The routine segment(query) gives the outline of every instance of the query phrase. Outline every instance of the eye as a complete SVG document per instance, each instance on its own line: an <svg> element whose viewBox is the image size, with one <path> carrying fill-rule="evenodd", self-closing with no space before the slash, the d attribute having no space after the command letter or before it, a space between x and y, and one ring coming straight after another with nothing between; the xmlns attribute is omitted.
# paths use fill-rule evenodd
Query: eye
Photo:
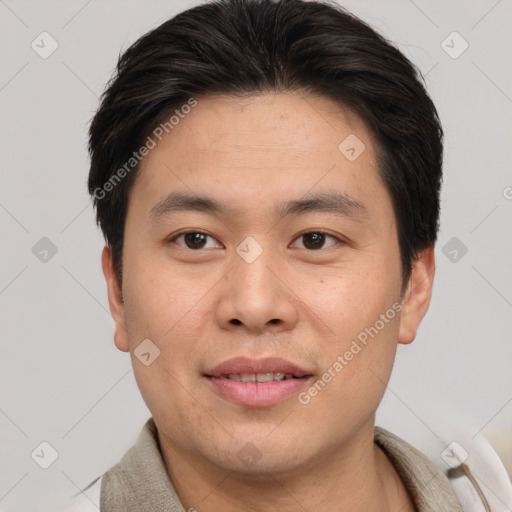
<svg viewBox="0 0 512 512"><path fill-rule="evenodd" d="M178 245L187 249L195 250L202 249L215 248L213 247L208 247L207 239L216 240L206 233L199 231L185 231L172 236L166 243L177 243L178 239L183 239L185 245L178 243Z"/></svg>
<svg viewBox="0 0 512 512"><path fill-rule="evenodd" d="M181 247L193 250L208 249L212 249L220 246L215 244L208 246L208 239L215 241L213 237L204 232L195 230L196 231L186 231L175 234L167 240L167 243L176 243ZM303 246L297 248L302 248L310 250L318 250L326 248L326 240L329 239L332 241L327 247L334 246L337 242L344 243L340 239L321 230L304 232L295 239L298 240L303 239ZM182 243L177 242L182 239Z"/></svg>
<svg viewBox="0 0 512 512"><path fill-rule="evenodd" d="M301 238L304 240L303 247L298 248L305 248L311 250L318 250L324 248L325 242L327 238L334 240L334 243L331 243L330 246L334 245L338 242L342 243L341 239L322 231L318 230L316 231L312 231L301 234L296 240L300 240Z"/></svg>

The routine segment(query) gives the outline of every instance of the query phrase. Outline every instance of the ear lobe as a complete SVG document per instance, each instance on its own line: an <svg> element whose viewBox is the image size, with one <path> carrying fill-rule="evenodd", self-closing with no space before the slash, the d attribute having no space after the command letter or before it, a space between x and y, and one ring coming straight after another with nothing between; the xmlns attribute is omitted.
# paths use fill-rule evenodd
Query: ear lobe
<svg viewBox="0 0 512 512"><path fill-rule="evenodd" d="M414 340L420 323L428 310L431 298L435 271L435 264L434 247L431 246L421 251L414 262L411 274L402 304L398 342L404 344L409 344Z"/></svg>
<svg viewBox="0 0 512 512"><path fill-rule="evenodd" d="M125 325L125 308L122 294L115 274L113 262L112 251L110 247L106 245L103 249L102 254L102 267L107 285L109 306L112 316L115 322L115 328L114 339L116 347L121 351L128 352L129 348L127 332Z"/></svg>

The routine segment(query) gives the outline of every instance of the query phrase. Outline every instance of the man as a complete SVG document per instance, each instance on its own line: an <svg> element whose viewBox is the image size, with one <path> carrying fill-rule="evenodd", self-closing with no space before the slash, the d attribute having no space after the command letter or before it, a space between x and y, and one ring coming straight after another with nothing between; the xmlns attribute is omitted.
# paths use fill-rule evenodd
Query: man
<svg viewBox="0 0 512 512"><path fill-rule="evenodd" d="M434 276L434 245L437 237L442 166L442 131L436 110L410 61L367 25L335 5L305 0L218 0L187 10L143 36L121 56L116 76L109 85L90 127L91 166L89 188L106 241L102 259L118 349L130 353L138 386L151 414L136 443L119 462L93 483L103 511L139 510L206 511L461 511L461 500L449 480L462 478L471 485L471 510L489 510L488 495L465 464L446 475L426 456L392 433L375 426L375 414L390 376L398 343L411 344L430 301Z"/></svg>

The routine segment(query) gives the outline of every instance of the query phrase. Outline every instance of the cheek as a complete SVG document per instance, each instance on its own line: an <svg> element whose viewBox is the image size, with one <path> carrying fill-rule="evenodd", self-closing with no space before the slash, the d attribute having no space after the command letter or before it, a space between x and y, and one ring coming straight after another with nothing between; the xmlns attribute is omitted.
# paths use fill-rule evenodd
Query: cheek
<svg viewBox="0 0 512 512"><path fill-rule="evenodd" d="M380 275L373 275L372 277L358 281L347 282L345 301L345 311L341 317L339 327L343 334L337 347L338 355L342 354L347 362L346 368L347 372L346 379L352 379L360 385L381 388L382 384L379 379L387 382L393 363L397 345L401 304L396 293L397 285L394 278L390 278Z"/></svg>
<svg viewBox="0 0 512 512"><path fill-rule="evenodd" d="M204 436L204 431L208 422L208 417L205 417L204 410L195 398L193 386L188 382L183 381L182 376L161 356L149 367L142 366L138 361L134 361L134 372L137 384L141 395L156 422L168 436L185 442L188 436Z"/></svg>
<svg viewBox="0 0 512 512"><path fill-rule="evenodd" d="M331 414L344 424L354 421L354 426L366 419L374 412L382 397L391 372L396 351L401 305L398 301L399 268L395 261L393 266L377 265L360 266L355 272L354 267L344 275L337 274L337 279L318 280L313 293L308 296L312 300L307 304L314 310L321 321L318 325L326 326L321 347L324 371L311 393L310 406L321 414Z"/></svg>
<svg viewBox="0 0 512 512"><path fill-rule="evenodd" d="M127 320L130 324L130 332L156 341L166 345L173 341L184 325L188 329L200 324L200 319L197 315L206 289L210 287L206 276L202 279L194 279L186 276L178 265L171 265L162 258L153 254L149 251L139 253L132 252L131 259L126 259L126 276L124 284L125 294L134 300L128 300L128 311Z"/></svg>
<svg viewBox="0 0 512 512"><path fill-rule="evenodd" d="M310 402L304 407L311 407L309 414L313 417L329 416L332 420L332 425L341 425L349 430L354 429L370 419L380 403L392 370L397 345L398 321L397 316L382 327L375 319L370 323L360 323L359 326L350 325L350 333L345 331L344 324L340 323L339 335L336 343L325 347L324 356L325 366L322 373L306 392L309 396ZM302 404L309 398L302 397Z"/></svg>
<svg viewBox="0 0 512 512"><path fill-rule="evenodd" d="M356 337L361 331L375 323L394 303L397 299L398 282L394 272L387 272L384 265L380 268L374 264L363 265L359 264L329 270L323 273L321 278L309 276L301 278L297 276L298 288L301 292L300 297L310 310L314 312L317 324L322 326L323 334L328 334L331 340L338 342L339 348L348 340Z"/></svg>
<svg viewBox="0 0 512 512"><path fill-rule="evenodd" d="M129 334L130 349L135 377L145 402L153 412L155 403L164 408L172 407L182 399L183 386L190 387L190 376L196 375L197 369L195 365L200 359L200 347L198 341L204 337L203 327L208 320L206 311L207 301L201 300L205 294L206 284L197 281L197 286L189 279L160 263L156 263L148 256L139 258L144 261L144 265L138 265L133 255L131 261L127 261L124 286L126 298L126 323ZM156 346L155 351L158 355L149 366L145 366L137 357L139 344L147 338Z"/></svg>
<svg viewBox="0 0 512 512"><path fill-rule="evenodd" d="M127 311L127 324L130 334L130 349L135 377L143 399L157 422L164 426L167 417L173 417L173 423L167 426L167 431L174 431L176 424L182 425L179 430L188 430L182 426L192 422L201 422L201 411L197 409L195 401L191 398L198 374L196 364L200 360L201 348L199 341L204 337L203 327L207 321L206 302L201 300L205 293L205 286L191 286L190 280L167 273L161 268L157 270L149 264L135 275L131 275L127 283L128 294L135 299L129 303ZM150 365L146 366L137 358L137 348L143 339L148 339L157 346L158 355Z"/></svg>

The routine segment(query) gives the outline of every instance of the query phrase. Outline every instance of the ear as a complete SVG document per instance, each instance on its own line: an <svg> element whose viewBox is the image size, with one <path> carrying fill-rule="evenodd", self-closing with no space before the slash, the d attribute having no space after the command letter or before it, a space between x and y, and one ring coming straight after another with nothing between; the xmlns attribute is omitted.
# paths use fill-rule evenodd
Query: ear
<svg viewBox="0 0 512 512"><path fill-rule="evenodd" d="M408 344L414 340L420 323L427 311L430 303L434 279L435 265L434 247L430 246L419 253L413 265L407 288L402 301L402 307L398 340L399 343Z"/></svg>
<svg viewBox="0 0 512 512"><path fill-rule="evenodd" d="M122 292L120 289L114 269L111 247L105 246L102 252L102 267L107 285L109 305L112 316L115 322L115 326L114 341L117 348L122 351L127 352L129 351L128 335L125 324L125 306L123 301Z"/></svg>

